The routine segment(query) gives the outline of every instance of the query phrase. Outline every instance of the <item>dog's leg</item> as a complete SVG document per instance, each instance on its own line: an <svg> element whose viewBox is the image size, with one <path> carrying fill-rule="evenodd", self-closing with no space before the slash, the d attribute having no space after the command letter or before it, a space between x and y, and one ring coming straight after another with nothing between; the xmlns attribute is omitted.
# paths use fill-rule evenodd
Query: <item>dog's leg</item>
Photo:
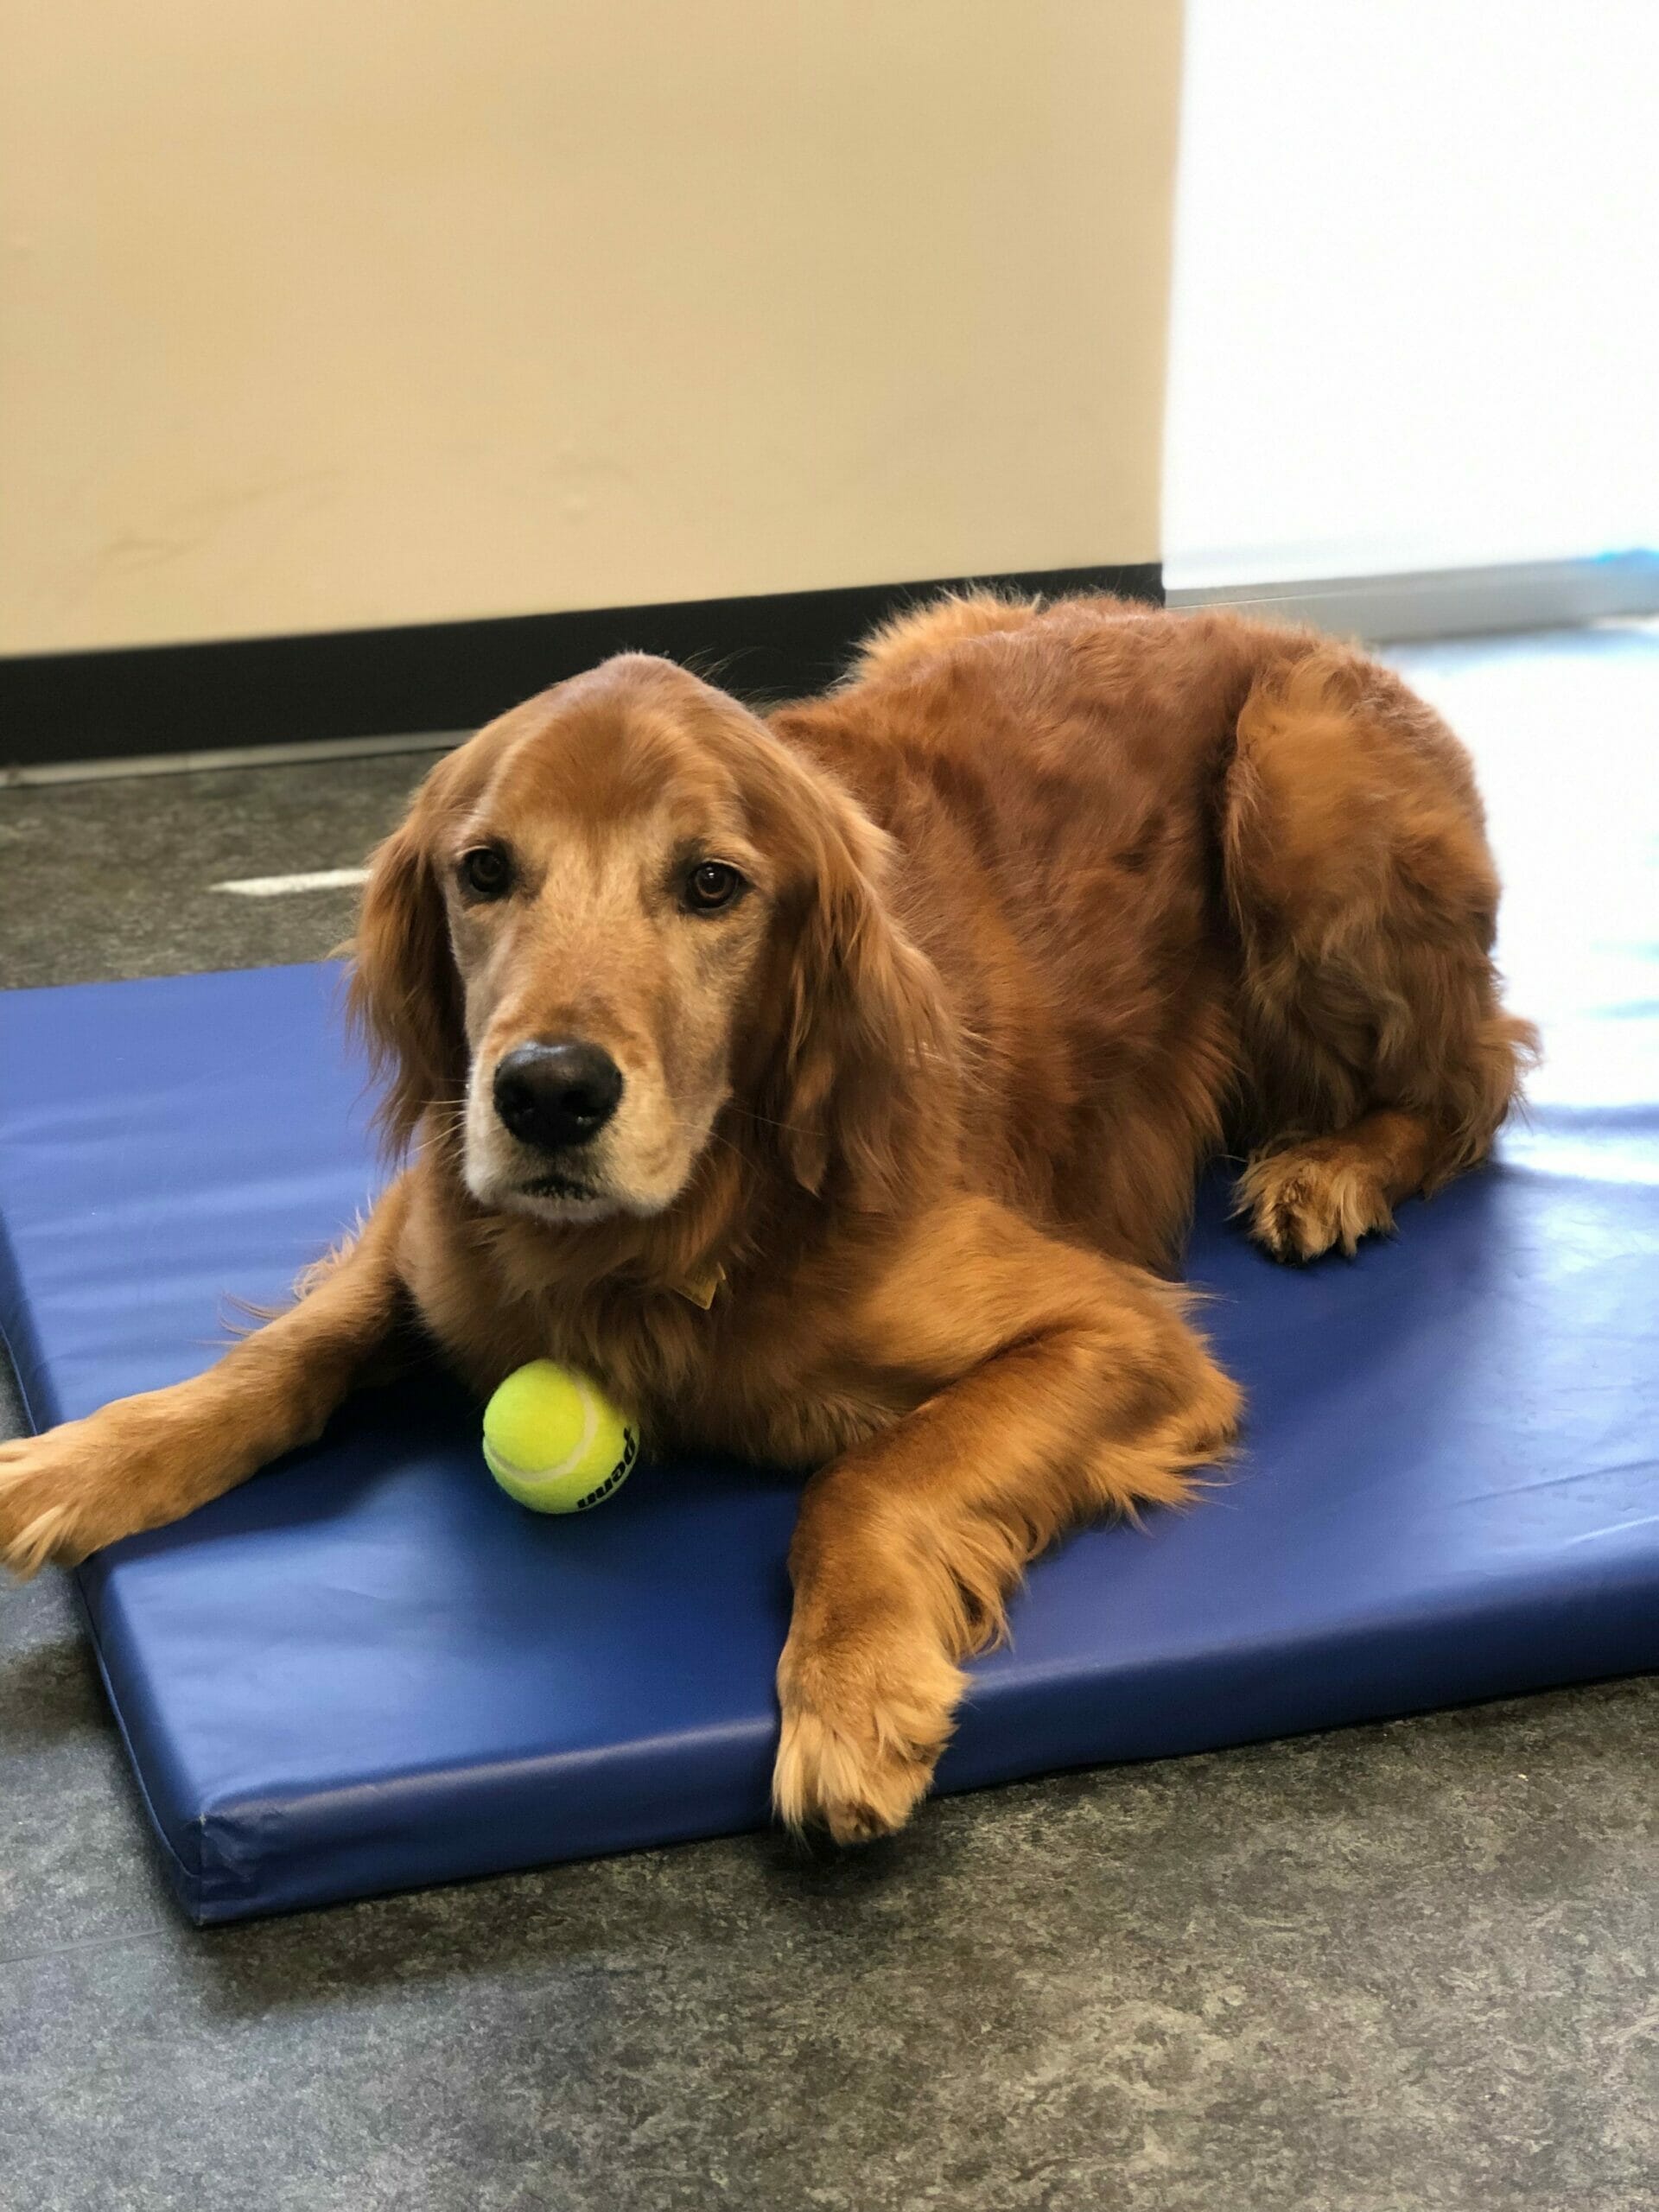
<svg viewBox="0 0 1659 2212"><path fill-rule="evenodd" d="M355 1241L312 1274L297 1304L234 1345L213 1368L178 1385L120 1401L35 1437L0 1444L0 1562L26 1576L50 1560L69 1564L122 1536L168 1523L238 1484L286 1450L312 1440L391 1335L400 1295L395 1252L407 1204L407 1179L389 1189Z"/></svg>
<svg viewBox="0 0 1659 2212"><path fill-rule="evenodd" d="M1221 822L1226 887L1239 933L1245 1107L1241 1131L1253 1148L1238 1199L1256 1237L1280 1259L1306 1260L1391 1225L1393 1205L1419 1189L1432 1189L1484 1157L1536 1046L1530 1026L1506 1012L1491 955L1499 892L1469 762L1450 730L1392 674L1336 645L1309 642L1258 680L1241 713Z"/></svg>
<svg viewBox="0 0 1659 2212"><path fill-rule="evenodd" d="M1185 1496L1191 1469L1221 1452L1236 1428L1240 1397L1185 1319L1179 1294L1140 1272L1047 1239L995 1206L973 1201L929 1224L865 1305L856 1324L891 1370L939 1376L944 1385L898 1421L810 1479L791 1554L795 1614L778 1675L783 1723L773 1788L779 1815L793 1827L823 1827L840 1841L866 1839L900 1826L928 1785L964 1684L959 1661L1001 1633L1004 1601L1028 1560L1081 1521Z"/></svg>
<svg viewBox="0 0 1659 2212"><path fill-rule="evenodd" d="M1277 1259L1307 1261L1338 1246L1351 1257L1362 1236L1393 1228L1393 1206L1435 1180L1438 1166L1451 1149L1445 1137L1422 1115L1379 1109L1332 1135L1254 1154L1237 1184L1235 1211L1249 1218L1254 1235Z"/></svg>

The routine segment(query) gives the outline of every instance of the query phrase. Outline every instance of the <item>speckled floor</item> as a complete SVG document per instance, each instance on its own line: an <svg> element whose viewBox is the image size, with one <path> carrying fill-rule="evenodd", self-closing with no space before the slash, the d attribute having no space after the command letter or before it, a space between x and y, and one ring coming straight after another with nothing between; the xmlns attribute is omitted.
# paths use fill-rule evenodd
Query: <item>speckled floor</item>
<svg viewBox="0 0 1659 2212"><path fill-rule="evenodd" d="M1630 1681L1155 1765L1059 1777L931 1806L908 1835L843 1862L804 1863L774 1837L703 1844L203 1934L185 1926L165 1893L61 1578L0 1590L0 2209L23 2212L703 2212L703 2208L1083 2212L1637 2212L1659 2202L1659 1684ZM423 759L411 757L0 792L0 961L15 985L316 957L346 931L349 892L245 903L207 887L223 877L352 864L391 818ZM1449 707L1494 769L1515 715L1641 715L1659 739L1659 637L1629 632L1415 649L1394 657Z"/></svg>

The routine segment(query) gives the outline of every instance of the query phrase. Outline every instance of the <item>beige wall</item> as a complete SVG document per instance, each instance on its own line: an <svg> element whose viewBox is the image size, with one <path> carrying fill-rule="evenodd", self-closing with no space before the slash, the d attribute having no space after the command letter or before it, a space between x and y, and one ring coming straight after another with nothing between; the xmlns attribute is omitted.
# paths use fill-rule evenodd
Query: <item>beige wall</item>
<svg viewBox="0 0 1659 2212"><path fill-rule="evenodd" d="M6 252L0 308L0 650L13 652L323 629L1154 557L1179 29L1178 0L3 0L0 185Z"/></svg>

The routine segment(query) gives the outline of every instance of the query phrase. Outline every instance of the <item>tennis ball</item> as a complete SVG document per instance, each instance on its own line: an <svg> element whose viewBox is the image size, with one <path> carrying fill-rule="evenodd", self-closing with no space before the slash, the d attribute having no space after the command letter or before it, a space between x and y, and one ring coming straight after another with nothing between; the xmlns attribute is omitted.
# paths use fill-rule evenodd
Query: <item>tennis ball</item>
<svg viewBox="0 0 1659 2212"><path fill-rule="evenodd" d="M638 1431L588 1379L544 1358L518 1369L498 1388L485 1410L482 1454L499 1486L518 1503L537 1512L562 1514L588 1510L608 1497L625 1480L639 1455Z"/></svg>

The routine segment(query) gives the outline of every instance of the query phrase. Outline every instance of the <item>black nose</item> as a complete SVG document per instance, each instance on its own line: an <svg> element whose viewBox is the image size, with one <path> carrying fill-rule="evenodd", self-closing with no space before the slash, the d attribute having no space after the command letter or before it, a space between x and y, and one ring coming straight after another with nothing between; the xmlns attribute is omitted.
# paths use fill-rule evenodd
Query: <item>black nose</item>
<svg viewBox="0 0 1659 2212"><path fill-rule="evenodd" d="M597 1046L573 1039L550 1043L532 1042L516 1047L499 1061L493 1081L493 1099L498 1115L509 1131L521 1141L548 1152L581 1145L591 1140L613 1116L624 1087L621 1072L609 1054Z"/></svg>

